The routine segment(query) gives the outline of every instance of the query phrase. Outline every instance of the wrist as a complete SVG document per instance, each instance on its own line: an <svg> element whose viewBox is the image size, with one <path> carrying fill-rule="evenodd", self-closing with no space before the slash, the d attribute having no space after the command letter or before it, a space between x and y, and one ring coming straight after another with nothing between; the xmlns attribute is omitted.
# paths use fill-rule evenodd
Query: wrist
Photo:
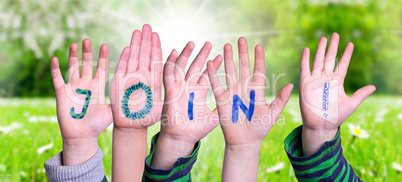
<svg viewBox="0 0 402 182"><path fill-rule="evenodd" d="M303 152L304 156L309 156L315 153L322 147L324 143L331 140L335 138L338 131L338 128L317 128L305 127L303 124L302 134L302 138Z"/></svg>
<svg viewBox="0 0 402 182"><path fill-rule="evenodd" d="M227 181L257 181L257 174L258 170L259 156L261 145L261 143L257 144L251 144L231 145L225 144L225 151L223 167L222 172L222 181L226 182Z"/></svg>
<svg viewBox="0 0 402 182"><path fill-rule="evenodd" d="M147 128L136 129L132 128L125 128L113 127L112 158L112 175L113 181L132 181L137 179L141 179L143 173L143 169L144 163L147 153Z"/></svg>
<svg viewBox="0 0 402 182"><path fill-rule="evenodd" d="M232 145L226 144L225 147L225 153L229 154L233 156L239 156L239 159L245 160L249 160L248 159L244 157L248 157L259 156L260 151L261 147L261 143L255 143L251 144L246 144Z"/></svg>
<svg viewBox="0 0 402 182"><path fill-rule="evenodd" d="M119 127L115 125L114 124L113 129L114 134L129 135L134 135L147 133L147 128L129 128Z"/></svg>
<svg viewBox="0 0 402 182"><path fill-rule="evenodd" d="M63 139L63 165L66 166L75 166L80 165L91 159L97 152L99 147L98 148L97 138L90 138L88 139Z"/></svg>
<svg viewBox="0 0 402 182"><path fill-rule="evenodd" d="M158 137L155 143L156 143L155 152L154 150L154 155L152 156L151 165L153 168L166 170L171 168L173 165L179 158L184 157L190 156L193 152L194 151L194 147L197 141L194 141L186 137L172 136L164 134L161 132Z"/></svg>
<svg viewBox="0 0 402 182"><path fill-rule="evenodd" d="M170 148L170 151L174 151L184 157L189 155L191 154L193 150L195 145L198 141L194 141L194 140L187 137L179 136L174 136L166 134L165 134L161 132L157 140L157 145L163 144L161 145L168 147L169 150Z"/></svg>

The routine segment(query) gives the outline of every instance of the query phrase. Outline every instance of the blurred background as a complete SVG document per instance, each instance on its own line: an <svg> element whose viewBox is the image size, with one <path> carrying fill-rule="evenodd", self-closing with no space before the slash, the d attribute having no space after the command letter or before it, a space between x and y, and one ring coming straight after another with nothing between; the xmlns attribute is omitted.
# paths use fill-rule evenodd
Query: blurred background
<svg viewBox="0 0 402 182"><path fill-rule="evenodd" d="M378 89L348 120L342 130L342 138L346 157L359 176L366 181L401 181L402 161L400 157L401 148L398 139L402 136L398 130L402 125L402 1L396 0L244 0L133 0L129 1L85 0L62 0L58 1L46 0L29 1L25 0L2 0L0 4L0 155L0 181L46 181L42 163L62 150L61 139L57 123L54 94L50 71L50 59L54 56L59 57L62 74L66 77L68 66L67 60L69 45L75 41L81 47L82 39L89 38L92 42L96 62L100 44L108 44L110 51L110 77L112 77L120 54L123 48L129 45L132 31L147 23L161 36L164 61L172 49L181 51L188 41L194 41L196 45L193 58L207 40L214 46L209 59L223 53L223 45L230 42L237 50L237 40L241 35L247 38L251 55L256 44L262 44L266 52L267 76L271 81L278 80L277 84L266 91L267 96L272 96L284 85L290 82L295 84L294 94L283 114L283 123L275 127L264 141L260 158L259 181L296 181L290 164L283 149L283 140L293 129L301 124L298 102L299 63L303 47L309 47L313 58L320 36L329 38L334 31L340 34L339 58L348 42L353 42L355 46L354 52L344 86L348 94L365 85L373 83ZM199 158L192 173L193 181L219 181L223 157L223 138L219 127L204 139ZM106 175L110 180L111 170L111 131L109 128L99 139L100 146L105 153L104 163ZM368 133L368 137L358 135L353 131L356 127ZM157 125L150 132L150 137L158 131Z"/></svg>

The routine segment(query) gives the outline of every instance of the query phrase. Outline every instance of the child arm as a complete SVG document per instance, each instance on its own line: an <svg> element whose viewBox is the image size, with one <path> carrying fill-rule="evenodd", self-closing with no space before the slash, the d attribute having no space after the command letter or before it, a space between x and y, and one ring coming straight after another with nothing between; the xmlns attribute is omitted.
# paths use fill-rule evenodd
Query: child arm
<svg viewBox="0 0 402 182"><path fill-rule="evenodd" d="M239 65L240 77L238 81L233 60L232 48L230 44L225 45L224 50L224 57L226 77L227 89L224 90L217 75L218 66L208 62L208 73L216 100L221 125L225 140L225 152L222 175L222 181L257 181L258 166L260 149L263 139L269 132L279 117L289 98L293 87L293 84L286 84L282 89L271 105L267 105L265 98L265 85L266 81L265 70L266 70L265 63L264 49L261 45L257 45L255 49L255 64L253 78L251 82L250 66L247 42L245 38L240 38L238 42L239 46L239 57L240 61Z"/></svg>
<svg viewBox="0 0 402 182"><path fill-rule="evenodd" d="M67 180L90 181L97 181L106 180L104 174L102 161L103 155L102 151L98 146L97 140L99 135L103 132L112 121L110 106L106 103L104 94L108 64L108 46L102 45L100 49L98 65L94 78L92 78L92 48L91 43L87 38L83 42L82 67L80 78L79 71L78 45L74 43L70 46L69 60L68 83L65 84L59 68L59 61L55 56L51 62L51 72L56 95L57 111L58 121L63 141L63 151L52 158L45 162L46 173L50 181Z"/></svg>
<svg viewBox="0 0 402 182"><path fill-rule="evenodd" d="M179 179L186 181L191 180L190 171L197 158L198 151L200 146L200 140L203 138L219 124L217 120L217 114L216 110L212 111L206 106L206 101L207 93L210 87L206 73L201 70L204 66L212 47L211 43L207 42L203 47L191 65L186 75L184 71L189 58L194 48L194 42L189 42L179 56L174 49L166 62L164 69L165 103L163 109L161 124L161 131L152 140L151 154L146 158L146 173L143 174L146 181L156 178L170 181ZM220 56L213 62L219 66L221 62Z"/></svg>
<svg viewBox="0 0 402 182"><path fill-rule="evenodd" d="M112 155L112 175L113 181L141 181L144 170L144 165L147 149L147 128L160 120L162 107L161 92L161 83L162 55L161 46L158 34L154 33L149 25L144 25L142 31L137 30L133 32L130 47L126 47L122 52L117 68L111 84L110 94L112 109L114 120Z"/></svg>
<svg viewBox="0 0 402 182"><path fill-rule="evenodd" d="M309 48L304 48L301 61L300 84L300 107L302 115L303 125L294 131L287 137L295 140L286 142L287 147L287 151L293 165L297 172L306 173L298 168L293 157L301 157L300 162L307 158L313 160L318 156L326 156L318 161L311 166L318 166L304 175L318 177L323 179L327 178L333 180L340 178L347 179L346 177L355 176L352 167L344 160L340 139L339 130L340 126L357 108L363 100L375 91L375 87L371 85L362 88L357 91L350 97L346 95L343 86L344 80L353 50L353 44L349 43L346 48L335 70L334 71L337 50L339 41L339 35L335 33L332 36L327 53L325 53L327 38L321 37L314 60L312 71L310 74L309 61ZM321 173L311 173L314 169L318 170L323 168L327 170L321 170ZM337 156L333 161L329 161L330 155ZM350 176L344 175L349 174Z"/></svg>

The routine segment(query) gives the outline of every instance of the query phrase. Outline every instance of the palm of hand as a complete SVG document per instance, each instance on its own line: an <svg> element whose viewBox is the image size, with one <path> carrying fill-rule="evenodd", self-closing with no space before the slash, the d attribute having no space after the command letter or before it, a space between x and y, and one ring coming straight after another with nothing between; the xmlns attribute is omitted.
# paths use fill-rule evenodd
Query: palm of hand
<svg viewBox="0 0 402 182"><path fill-rule="evenodd" d="M93 73L92 60L93 62L91 42L87 39L82 42L83 46L81 76L79 74L78 45L74 43L70 46L69 61L69 73L68 71L69 82L65 84L59 68L59 63L56 57L53 58L51 64L51 70L54 87L56 92L57 112L58 119L63 139L79 139L96 138L109 126L112 121L112 118L110 106L106 104L104 92L108 68L108 47L102 44L99 54L98 66L94 78L92 78ZM91 92L89 103L85 101L87 95L76 93L76 89L87 90ZM80 114L78 118L71 115L72 108L74 108L73 114ZM85 103L88 103L88 105L86 111L82 113Z"/></svg>
<svg viewBox="0 0 402 182"><path fill-rule="evenodd" d="M122 52L111 85L110 96L114 121L114 126L118 128L138 129L147 128L160 120L163 102L161 98L161 88L162 82L161 78L162 62L162 55L161 46L158 34L152 31L151 27L148 25L144 25L142 32L138 30L134 31L133 33L130 47L126 47Z"/></svg>
<svg viewBox="0 0 402 182"><path fill-rule="evenodd" d="M269 132L275 123L280 114L278 113L268 105L266 103L264 89L253 89L253 86L243 85L243 83L239 83L232 86L232 87L218 95L216 97L218 104L218 111L220 118L222 129L225 136L226 143L230 145L248 144L251 142L260 142ZM234 97L236 95L240 98L245 106L250 110L251 97L250 97L252 90L255 95L253 116L250 121L240 107L238 109L238 113L236 114L238 119L236 123L234 123L233 115L234 115L233 111ZM223 104L219 104L220 101ZM227 101L227 104L223 103Z"/></svg>
<svg viewBox="0 0 402 182"><path fill-rule="evenodd" d="M116 75L112 82L110 92L113 112L118 116L114 116L114 122L117 127L139 129L148 127L160 120L162 107L160 103L163 102L160 97L156 96L157 92L155 89L154 83L150 83L152 74L147 70L138 70L138 71L119 77ZM145 84L145 87L149 85L152 95L152 107L149 111L146 116L142 118L138 117L134 119L126 117L122 105L123 105L122 101L127 89L135 85L139 86L139 83ZM140 89L133 91L128 100L128 106L131 113L137 112L145 108L148 99L146 93L144 89Z"/></svg>
<svg viewBox="0 0 402 182"><path fill-rule="evenodd" d="M111 117L110 106L105 103L105 99L104 95L99 95L99 89L105 89L103 88L99 88L99 84L97 80L74 80L70 82L56 91L57 109L57 113L60 123L60 127L63 139L70 139L85 138L96 137L100 135L107 127L111 122ZM91 98L85 116L81 119L75 119L70 115L70 111L73 106L75 114L79 114L84 106L85 98L86 100L87 95L79 94L75 92L77 88L84 90L91 90Z"/></svg>
<svg viewBox="0 0 402 182"><path fill-rule="evenodd" d="M175 49L169 57L164 69L164 79L166 95L165 96L165 103L163 110L161 130L161 134L176 138L180 138L190 140L189 142L195 143L204 137L220 123L217 120L217 114L216 110L212 111L206 106L207 91L211 88L205 71L200 77L201 69L204 65L211 49L211 45L208 41L202 49L199 54L190 67L185 78L183 73L189 57L194 47L193 43L189 42L184 49L181 55L177 59L177 54ZM218 57L214 62L219 65L221 61ZM192 106L192 111L188 108Z"/></svg>
<svg viewBox="0 0 402 182"><path fill-rule="evenodd" d="M227 146L228 145L260 144L264 138L276 122L288 100L293 87L290 83L282 89L271 105L267 105L264 92L266 79L265 74L265 59L263 47L259 45L255 47L255 62L253 80L251 81L250 67L247 42L244 38L240 38L239 41L240 75L240 81L237 81L237 76L235 67L233 61L233 57L232 48L230 44L225 45L224 52L227 90L224 90L216 74L218 67L208 63L208 72L217 103L217 106L221 124ZM238 106L238 120L234 117L233 106L235 97L239 98L248 110L249 114L248 119L244 112ZM251 109L250 104L252 90L255 94L254 111L251 116Z"/></svg>
<svg viewBox="0 0 402 182"><path fill-rule="evenodd" d="M375 90L375 87L370 85L362 88L357 91L350 97L346 95L343 85L347 70L353 51L353 44L349 43L334 72L335 61L339 39L339 35L335 33L332 37L327 53L325 53L327 39L322 38L319 43L313 65L313 70L310 74L309 63L309 51L307 47L303 52L301 64L300 81L300 85L299 89L300 95L300 107L304 126L315 129L322 129L329 130L338 128L357 108L360 103Z"/></svg>

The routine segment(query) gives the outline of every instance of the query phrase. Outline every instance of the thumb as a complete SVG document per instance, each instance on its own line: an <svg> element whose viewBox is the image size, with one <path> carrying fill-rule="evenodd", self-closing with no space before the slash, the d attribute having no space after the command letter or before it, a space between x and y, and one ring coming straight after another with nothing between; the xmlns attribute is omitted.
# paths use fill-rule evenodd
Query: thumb
<svg viewBox="0 0 402 182"><path fill-rule="evenodd" d="M289 83L290 84L285 85L281 90L277 96L272 103L271 102L270 108L275 110L276 112L277 110L277 116L278 118L281 112L282 114L282 111L285 106L289 100L289 98L293 89L293 84Z"/></svg>
<svg viewBox="0 0 402 182"><path fill-rule="evenodd" d="M107 106L106 104L106 110L107 112L105 113L106 115L104 119L102 119L102 124L101 124L103 127L105 131L109 125L113 123L113 116L111 106L109 103Z"/></svg>
<svg viewBox="0 0 402 182"><path fill-rule="evenodd" d="M368 85L368 86L363 87L358 90L350 97L355 105L358 106L370 95L376 90L376 87L372 85Z"/></svg>

